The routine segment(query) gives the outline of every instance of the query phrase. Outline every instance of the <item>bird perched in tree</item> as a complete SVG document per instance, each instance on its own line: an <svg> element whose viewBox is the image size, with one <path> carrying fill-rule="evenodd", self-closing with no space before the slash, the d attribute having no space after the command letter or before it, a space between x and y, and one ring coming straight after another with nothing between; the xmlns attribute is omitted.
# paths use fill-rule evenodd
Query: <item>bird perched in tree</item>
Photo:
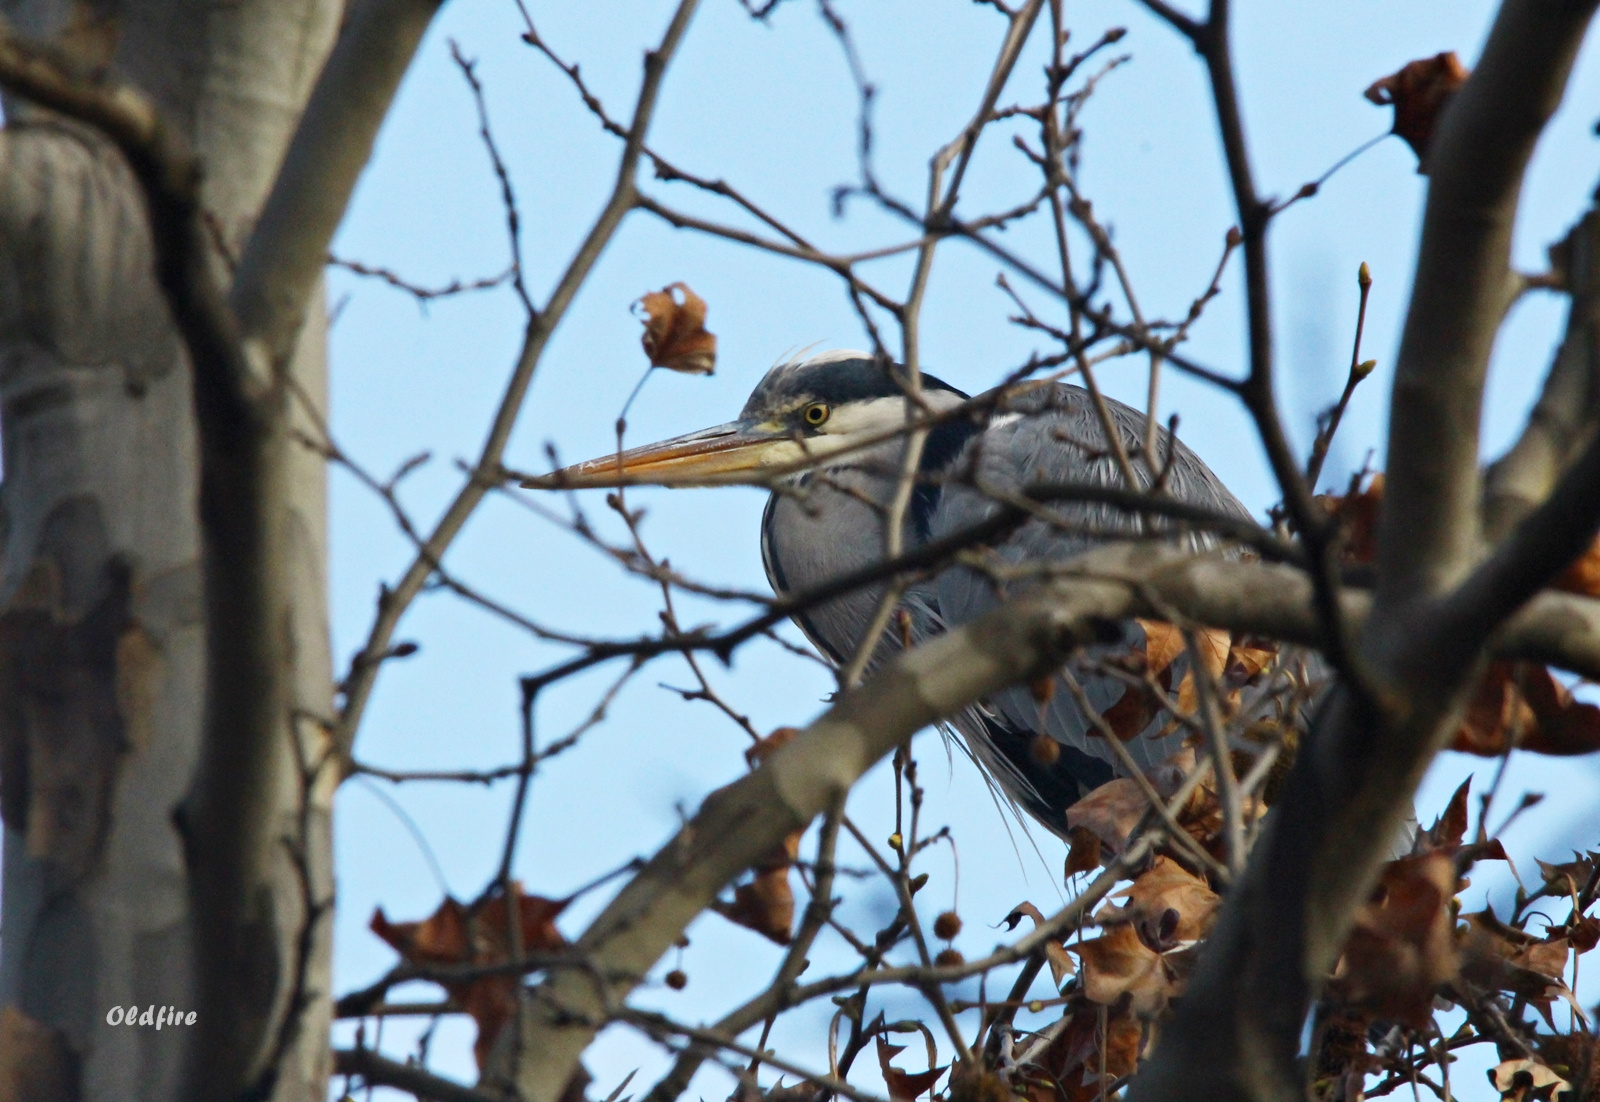
<svg viewBox="0 0 1600 1102"><path fill-rule="evenodd" d="M1155 430L1156 455L1145 461L1146 416L1122 404L1059 382L1021 384L990 402L969 403L968 394L923 373L918 400L907 398L902 370L861 352L840 351L782 363L766 373L736 421L567 467L537 484L578 488L644 483L677 486L755 483L773 489L761 525L761 550L770 584L781 597L800 594L883 561L889 549L888 523L906 463L908 410L931 421L902 517L901 547L908 552L981 523L1034 486L1125 487L1130 473L1143 492L1160 479L1160 493L1222 517L1249 522L1248 512L1194 453L1163 430ZM1068 833L1064 809L1129 767L1104 736L1111 721L1138 769L1154 769L1181 750L1190 733L1170 712L1192 658L1179 644L1158 671L1167 696L1140 680L1149 670L1129 662L1120 674L1107 665L1136 651L1149 660L1156 625L1130 620L1117 640L1088 648L1069 663L1052 686L1019 686L998 693L949 720L970 754L1004 795L1059 835ZM981 565L949 565L908 588L865 664L869 670L906 645L973 620L1001 603L1008 573L1015 585L1104 541L1156 535L1200 552L1219 547L1219 539L1204 531L1113 503L1060 500L989 544ZM848 667L877 613L886 586L881 581L797 612L793 621L835 667ZM1120 439L1110 447L1107 422Z"/></svg>

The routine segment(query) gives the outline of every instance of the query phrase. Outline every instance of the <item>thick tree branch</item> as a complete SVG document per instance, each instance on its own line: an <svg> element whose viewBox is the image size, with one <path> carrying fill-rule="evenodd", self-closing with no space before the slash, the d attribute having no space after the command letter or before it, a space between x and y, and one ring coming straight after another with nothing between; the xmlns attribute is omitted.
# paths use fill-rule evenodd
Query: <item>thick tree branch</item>
<svg viewBox="0 0 1600 1102"><path fill-rule="evenodd" d="M1409 602L1428 599L1460 580L1474 563L1480 549L1479 435L1483 386L1491 347L1514 287L1508 256L1524 170L1541 130L1561 100L1573 60L1595 7L1593 0L1510 0L1502 5L1476 70L1445 110L1426 157L1431 179L1414 288L1400 347L1391 404L1385 500L1379 527L1379 604L1398 615Z"/></svg>
<svg viewBox="0 0 1600 1102"><path fill-rule="evenodd" d="M1589 548L1600 522L1600 434L1591 427L1585 448L1563 473L1549 497L1523 519L1439 608L1440 631L1462 632L1471 638L1483 638Z"/></svg>
<svg viewBox="0 0 1600 1102"><path fill-rule="evenodd" d="M231 295L243 339L260 345L269 365L290 355L326 260L328 245L344 215L358 179L369 160L376 137L398 86L442 0L362 0L352 5L345 24L313 90L268 199L239 259Z"/></svg>
<svg viewBox="0 0 1600 1102"><path fill-rule="evenodd" d="M1560 246L1571 303L1565 335L1539 399L1520 438L1508 452L1487 469L1484 490L1484 534L1491 543L1499 540L1523 517L1544 500L1589 433L1600 421L1600 211L1592 207Z"/></svg>

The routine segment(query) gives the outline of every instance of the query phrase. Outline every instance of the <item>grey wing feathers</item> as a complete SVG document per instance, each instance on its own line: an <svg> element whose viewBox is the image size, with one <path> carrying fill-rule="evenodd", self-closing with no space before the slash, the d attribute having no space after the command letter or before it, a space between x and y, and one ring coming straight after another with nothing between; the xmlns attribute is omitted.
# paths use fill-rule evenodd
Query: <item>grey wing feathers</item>
<svg viewBox="0 0 1600 1102"><path fill-rule="evenodd" d="M1080 388L1057 384L1016 397L969 446L951 469L931 528L934 538L978 523L1000 507L992 493L1015 494L1032 485L1073 483L1117 486L1125 483L1088 394ZM1218 544L1214 536L1100 503L1063 502L1050 507L1058 525L1034 519L991 550L1003 564L1063 561L1106 539L1168 531L1183 545L1201 551ZM1003 691L986 702L991 717L1011 729L1046 732L1062 745L1120 773L1116 757L1067 684L1061 684L1050 701L1042 706L1025 686ZM1172 496L1248 520L1249 513L1189 448L1159 432L1163 460L1170 446L1173 463L1165 484ZM937 581L938 606L947 624L957 626L982 615L1002 600L989 578L959 566L943 573ZM1067 673L1095 712L1110 710L1128 689L1124 683L1092 668L1096 660L1143 642L1143 629L1130 621L1120 641L1091 649L1069 665ZM1186 732L1158 714L1127 747L1142 768L1153 768L1181 749ZM1135 453L1146 428L1143 414L1108 399L1109 412L1128 450ZM997 769L985 762L1025 806L1033 802L1020 766ZM1133 467L1144 489L1152 481L1147 467L1136 458ZM1174 663L1174 674L1181 678L1187 656ZM956 725L961 729L983 723L981 716Z"/></svg>

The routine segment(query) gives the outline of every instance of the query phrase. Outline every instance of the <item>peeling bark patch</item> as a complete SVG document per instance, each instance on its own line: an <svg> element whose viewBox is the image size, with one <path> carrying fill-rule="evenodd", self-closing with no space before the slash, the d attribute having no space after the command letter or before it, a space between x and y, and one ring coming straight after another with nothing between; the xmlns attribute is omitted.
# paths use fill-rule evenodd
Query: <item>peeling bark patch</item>
<svg viewBox="0 0 1600 1102"><path fill-rule="evenodd" d="M77 1102L81 1097L81 1062L61 1031L39 1022L14 1006L6 1005L0 1012L0 1102Z"/></svg>
<svg viewBox="0 0 1600 1102"><path fill-rule="evenodd" d="M82 498L59 505L47 524L37 560L0 620L0 818L24 835L29 856L54 863L71 880L87 874L98 855L108 827L113 781L121 752L147 740L160 666L156 645L130 615L130 569L119 557L107 556L98 507Z"/></svg>

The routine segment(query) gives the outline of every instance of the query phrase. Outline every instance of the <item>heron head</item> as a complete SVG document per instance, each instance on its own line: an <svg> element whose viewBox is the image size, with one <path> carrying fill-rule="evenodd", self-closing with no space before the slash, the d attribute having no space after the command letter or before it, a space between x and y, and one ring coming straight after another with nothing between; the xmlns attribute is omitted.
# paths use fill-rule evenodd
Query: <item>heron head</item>
<svg viewBox="0 0 1600 1102"><path fill-rule="evenodd" d="M733 484L769 485L782 479L797 477L842 453L860 454L876 446L892 446L906 423L908 404L896 366L885 367L866 352L836 351L776 365L757 385L737 420L655 443L588 460L527 483L538 488L584 488L642 484L674 486ZM922 374L923 401L935 411L961 403L967 396L937 378Z"/></svg>

